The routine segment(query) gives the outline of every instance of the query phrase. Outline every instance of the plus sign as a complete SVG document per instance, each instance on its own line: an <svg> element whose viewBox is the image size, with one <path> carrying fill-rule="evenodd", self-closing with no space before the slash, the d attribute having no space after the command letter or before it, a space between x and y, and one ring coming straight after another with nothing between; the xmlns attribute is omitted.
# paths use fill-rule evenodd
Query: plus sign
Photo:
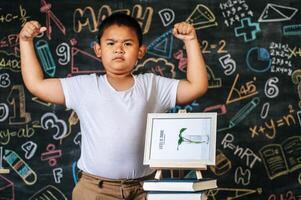
<svg viewBox="0 0 301 200"><path fill-rule="evenodd" d="M261 31L258 23L252 23L250 19L251 18L244 18L242 19L241 20L241 26L235 28L235 34L237 37L242 36L244 37L245 42L247 42L256 39L256 33Z"/></svg>

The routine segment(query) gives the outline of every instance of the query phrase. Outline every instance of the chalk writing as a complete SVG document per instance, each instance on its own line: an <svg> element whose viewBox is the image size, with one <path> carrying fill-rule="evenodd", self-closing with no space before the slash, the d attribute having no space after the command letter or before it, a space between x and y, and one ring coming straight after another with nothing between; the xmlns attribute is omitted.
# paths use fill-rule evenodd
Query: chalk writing
<svg viewBox="0 0 301 200"><path fill-rule="evenodd" d="M262 134L265 136L269 139L272 139L276 137L277 131L278 128L284 126L290 126L296 124L296 121L294 115L293 115L295 111L294 110L291 105L288 106L289 112L289 113L277 119L273 119L273 118L270 119L265 121L263 125L257 126L259 125L255 125L249 128L250 133L252 138L253 138L260 135L258 134Z"/></svg>
<svg viewBox="0 0 301 200"><path fill-rule="evenodd" d="M222 147L225 149L229 149L233 150L234 155L238 156L241 160L245 159L245 163L247 167L253 168L256 163L257 162L261 162L261 161L260 157L255 154L250 148L244 148L238 145L233 144L234 139L235 139L233 135L229 133L227 133L223 139L221 143Z"/></svg>

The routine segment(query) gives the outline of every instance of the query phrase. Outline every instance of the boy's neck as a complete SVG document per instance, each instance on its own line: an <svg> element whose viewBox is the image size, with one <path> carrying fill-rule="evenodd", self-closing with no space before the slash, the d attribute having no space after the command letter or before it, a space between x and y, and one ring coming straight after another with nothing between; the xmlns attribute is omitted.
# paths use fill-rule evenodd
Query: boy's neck
<svg viewBox="0 0 301 200"><path fill-rule="evenodd" d="M107 80L109 83L115 90L120 91L124 91L130 89L134 84L134 79L132 74L122 75L116 75L106 74Z"/></svg>

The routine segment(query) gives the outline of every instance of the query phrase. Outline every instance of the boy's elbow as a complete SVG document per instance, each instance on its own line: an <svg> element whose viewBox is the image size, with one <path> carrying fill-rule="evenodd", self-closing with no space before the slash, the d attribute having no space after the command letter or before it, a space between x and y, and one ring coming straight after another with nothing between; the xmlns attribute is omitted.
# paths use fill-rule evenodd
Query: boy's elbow
<svg viewBox="0 0 301 200"><path fill-rule="evenodd" d="M189 103L196 99L197 99L202 96L207 92L208 88L208 81L196 82L192 83L188 81L182 81L180 85L180 87L178 87L177 104L184 104Z"/></svg>
<svg viewBox="0 0 301 200"><path fill-rule="evenodd" d="M39 84L30 80L24 79L23 77L23 81L25 86L30 93L35 94L36 94L38 90Z"/></svg>
<svg viewBox="0 0 301 200"><path fill-rule="evenodd" d="M25 85L27 89L33 96L37 96L38 98L40 91L39 93L39 89L38 86L32 85L26 85L25 83Z"/></svg>
<svg viewBox="0 0 301 200"><path fill-rule="evenodd" d="M199 92L199 97L203 96L207 91L208 89L208 87L204 88Z"/></svg>
<svg viewBox="0 0 301 200"><path fill-rule="evenodd" d="M27 79L23 79L24 85L29 92L32 93L33 93L34 89L35 89L34 84L32 84L28 81L25 80Z"/></svg>
<svg viewBox="0 0 301 200"><path fill-rule="evenodd" d="M203 82L205 83L200 84L200 86L197 90L197 92L196 92L198 97L201 97L202 96L207 92L208 88L208 81Z"/></svg>
<svg viewBox="0 0 301 200"><path fill-rule="evenodd" d="M36 91L37 91L41 81L35 78L29 77L31 76L25 76L22 72L22 76L23 82L27 90L31 93L36 93Z"/></svg>
<svg viewBox="0 0 301 200"><path fill-rule="evenodd" d="M25 87L26 87L29 92L33 95L37 97L40 97L41 96L41 92L42 94L44 90L45 93L45 89L43 89L42 85L43 87L42 81L28 81L24 80Z"/></svg>

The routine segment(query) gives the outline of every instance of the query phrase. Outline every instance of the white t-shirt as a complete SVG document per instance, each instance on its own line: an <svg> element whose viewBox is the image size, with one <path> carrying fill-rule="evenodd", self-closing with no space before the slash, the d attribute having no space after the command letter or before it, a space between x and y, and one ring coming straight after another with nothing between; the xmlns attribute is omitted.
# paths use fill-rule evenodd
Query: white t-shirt
<svg viewBox="0 0 301 200"><path fill-rule="evenodd" d="M113 179L129 178L138 178L149 174L153 171L147 166L143 166L143 159L147 113L160 112L165 112L175 106L178 80L166 78L149 73L147 74L134 76L135 83L133 87L125 91L117 91L111 86L107 80L106 75L98 76L94 74L88 75L82 75L69 78L60 79L64 91L66 107L74 110L77 114L80 120L80 125L82 138L81 149L81 155L78 163L78 167L85 172L95 175Z"/></svg>

